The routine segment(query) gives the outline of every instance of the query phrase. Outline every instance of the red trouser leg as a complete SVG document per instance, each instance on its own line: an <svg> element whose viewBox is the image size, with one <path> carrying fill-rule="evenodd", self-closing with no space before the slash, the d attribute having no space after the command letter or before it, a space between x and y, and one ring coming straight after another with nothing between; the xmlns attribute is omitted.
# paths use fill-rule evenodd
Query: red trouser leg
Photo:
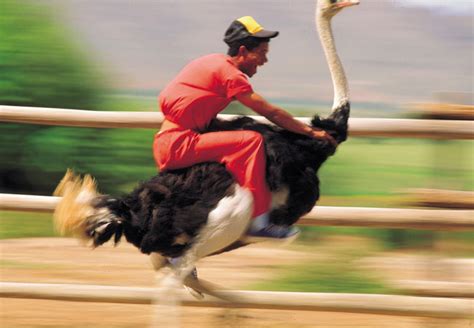
<svg viewBox="0 0 474 328"><path fill-rule="evenodd" d="M251 131L228 131L199 134L190 130L168 130L155 136L153 148L155 160L160 169L176 169L190 166L194 164L205 162L218 162L224 164L229 172L231 172L239 184L252 192L254 199L254 207L253 218L269 210L271 195L266 183L265 158L263 139L259 133Z"/></svg>

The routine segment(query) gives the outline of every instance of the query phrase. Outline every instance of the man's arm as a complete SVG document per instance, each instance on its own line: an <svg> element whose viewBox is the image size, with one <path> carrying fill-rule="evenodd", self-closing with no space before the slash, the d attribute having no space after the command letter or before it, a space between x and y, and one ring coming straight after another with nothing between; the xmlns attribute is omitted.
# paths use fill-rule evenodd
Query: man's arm
<svg viewBox="0 0 474 328"><path fill-rule="evenodd" d="M313 128L293 118L293 116L281 108L274 105L265 100L262 96L254 92L251 92L235 96L239 102L248 107L260 115L263 116L275 124L283 128L292 132L320 139L325 138L337 146L336 142L326 131Z"/></svg>

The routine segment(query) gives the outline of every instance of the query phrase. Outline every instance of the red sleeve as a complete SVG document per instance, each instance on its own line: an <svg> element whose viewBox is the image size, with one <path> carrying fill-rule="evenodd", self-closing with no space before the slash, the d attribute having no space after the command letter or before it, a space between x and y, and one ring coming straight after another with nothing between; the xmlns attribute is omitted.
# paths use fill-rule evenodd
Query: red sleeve
<svg viewBox="0 0 474 328"><path fill-rule="evenodd" d="M240 94L244 94L253 91L252 87L248 81L247 77L242 73L239 72L239 74L235 74L234 76L230 77L226 80L226 91L227 97L228 99L233 98L238 95Z"/></svg>

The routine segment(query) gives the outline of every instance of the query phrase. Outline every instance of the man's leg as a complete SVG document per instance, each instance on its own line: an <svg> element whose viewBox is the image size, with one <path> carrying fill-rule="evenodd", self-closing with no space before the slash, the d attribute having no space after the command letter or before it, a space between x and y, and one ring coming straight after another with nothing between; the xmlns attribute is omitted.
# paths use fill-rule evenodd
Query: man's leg
<svg viewBox="0 0 474 328"><path fill-rule="evenodd" d="M199 134L189 130L168 132L158 135L155 141L154 150L155 157L160 169L177 169L204 162L218 162L224 164L229 172L233 175L238 184L251 191L254 198L254 207L253 218L268 211L271 200L271 194L267 186L265 178L265 155L262 135L252 131L228 131Z"/></svg>
<svg viewBox="0 0 474 328"><path fill-rule="evenodd" d="M162 141L168 144L162 144L158 141L155 145L155 159L156 157L156 147L165 147L168 151L157 160L161 169L174 169L186 167L203 162L216 162L223 163L231 174L232 173L238 184L251 191L254 199L253 223L250 229L249 233L258 237L283 238L294 235L297 231L286 227L275 226L268 223L268 215L271 198L271 194L267 186L265 178L266 174L264 144L263 138L259 133L252 131L225 131L200 134L187 130L170 132Z"/></svg>

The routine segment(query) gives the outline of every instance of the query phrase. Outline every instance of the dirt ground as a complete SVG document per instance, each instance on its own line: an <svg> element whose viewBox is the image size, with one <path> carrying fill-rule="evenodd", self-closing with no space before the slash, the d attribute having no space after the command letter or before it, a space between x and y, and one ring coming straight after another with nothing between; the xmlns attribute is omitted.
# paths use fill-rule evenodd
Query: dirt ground
<svg viewBox="0 0 474 328"><path fill-rule="evenodd" d="M2 263L1 280L11 282L63 283L153 287L154 281L154 273L147 257L131 246L124 243L115 248L109 245L93 250L81 246L74 239L58 238L32 238L0 241L0 247ZM181 327L185 328L244 327L298 328L317 327L412 328L419 327L472 327L473 323L466 320L453 322L419 318L383 316L379 315L323 312L200 308L185 307L182 312ZM1 299L1 328L26 327L149 327L153 317L152 305L133 305L106 303L90 303L59 301L19 299ZM198 268L200 277L232 289L243 289L255 282L270 279L276 274L275 267L284 264L292 264L310 260L315 255L303 251L260 245L251 246L200 261Z"/></svg>

